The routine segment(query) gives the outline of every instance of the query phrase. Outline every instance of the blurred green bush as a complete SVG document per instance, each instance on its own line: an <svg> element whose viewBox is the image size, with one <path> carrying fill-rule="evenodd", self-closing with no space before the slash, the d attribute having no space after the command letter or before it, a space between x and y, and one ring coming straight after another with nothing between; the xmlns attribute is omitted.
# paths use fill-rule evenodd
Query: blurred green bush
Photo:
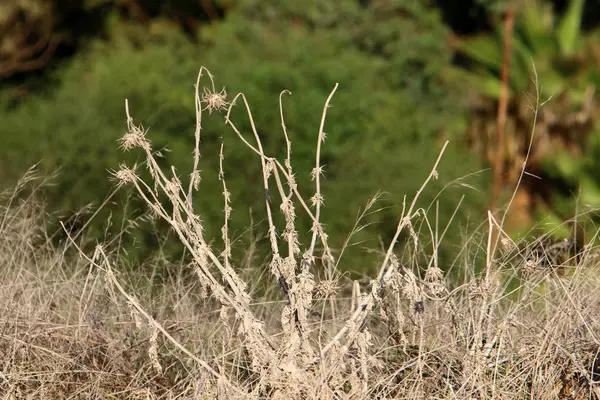
<svg viewBox="0 0 600 400"><path fill-rule="evenodd" d="M339 247L352 228L359 207L379 190L387 191L382 211L365 222L376 223L358 234L356 241L371 239L365 246L378 248L377 234L388 244L395 229L403 195L411 197L428 174L445 138L456 144L448 150L439 170L440 179L428 189L420 206L427 207L446 183L479 169L476 157L467 152L458 135L464 130L466 106L462 88L443 78L450 67L452 53L445 41L448 33L436 11L424 1L395 1L365 5L349 0L334 2L311 0L298 5L276 1L243 0L232 6L224 20L200 29L194 42L168 23L157 20L148 28L112 19L109 40L95 42L93 47L56 72L57 86L42 96L33 97L16 106L1 107L0 160L1 178L5 183L39 160L47 170L63 167L55 187L49 189L48 200L54 208L74 211L91 201L98 205L111 190L108 170L116 168L121 160L134 161L140 154L121 155L116 144L125 129L124 99L128 98L133 118L145 126L155 149L169 146L163 162L175 165L183 178L190 173L195 119L193 89L199 66L206 66L214 75L219 89L225 85L230 99L239 92L246 94L267 152L283 160L285 151L278 106L279 93L286 88L294 94L283 97L286 122L293 144L292 160L302 192L308 199L313 189L310 178L323 103L337 81L340 85L324 126L327 133L322 159L326 166L324 223L334 247ZM260 176L260 162L224 124L223 115L216 113L204 117L201 151L202 182L197 201L209 237L219 237L223 216L222 197L217 175L219 145L225 140L225 173L232 196L234 236L243 234L250 224L249 208L256 224L264 217L264 195ZM470 212L478 216L486 199L486 174L476 175L456 184L439 196L439 226L441 231L464 193L466 198L447 238L442 256L450 254L453 245L459 244L459 228ZM364 271L374 266L358 247L348 255L346 268ZM247 115L239 102L231 115L237 126L250 136ZM119 204L127 200L123 192L109 208L115 221L121 217ZM137 243L138 254L148 254L154 239L146 237ZM309 224L305 218L298 228L301 240L307 241ZM93 229L98 235L107 230L99 217ZM142 208L136 201L130 205L133 215ZM428 214L435 221L435 206ZM472 191L467 184L484 191ZM266 223L257 228L266 231Z"/></svg>
<svg viewBox="0 0 600 400"><path fill-rule="evenodd" d="M523 163L528 155L530 140L534 142L527 160L527 173L521 183L520 192L524 210L518 224L511 227L519 236L533 228L532 234L549 233L560 238L577 236L580 242L584 239L583 230L588 241L596 235L600 198L599 151L600 133L596 116L597 102L594 95L599 82L598 31L585 32L582 28L585 0L569 0L562 15L550 3L537 0L516 8L515 27L512 36L510 71L508 86L510 93L504 147L505 182L510 189L505 194L509 196L519 180ZM463 39L458 49L470 63L467 69L456 70L457 76L477 94L472 105L468 131L472 145L492 164L496 156L496 124L505 33L502 24L498 24L496 32ZM563 224L580 213L589 213L576 219L580 221L593 220L593 224ZM531 136L536 101L541 105L536 123L534 137ZM535 72L537 87L532 83ZM536 99L537 90L541 98Z"/></svg>

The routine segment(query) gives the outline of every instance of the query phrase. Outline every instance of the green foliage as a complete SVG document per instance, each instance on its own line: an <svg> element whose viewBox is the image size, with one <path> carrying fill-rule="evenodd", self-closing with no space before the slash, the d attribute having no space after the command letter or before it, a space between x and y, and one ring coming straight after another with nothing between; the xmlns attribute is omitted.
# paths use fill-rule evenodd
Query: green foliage
<svg viewBox="0 0 600 400"><path fill-rule="evenodd" d="M303 3L303 7L272 1L246 1L241 3L239 13L230 14L225 23L203 32L202 36L214 50L204 62L228 87L245 92L253 109L262 111L256 117L259 126L268 129L270 149L283 149L275 99L280 89L288 89L294 94L284 100L286 124L291 131L294 146L293 163L305 188L310 189L308 177L314 162L314 151L322 104L335 82L341 83L328 114L327 135L323 156L326 164L325 199L326 208L324 216L330 234L348 232L354 221L358 207L379 190L390 192L385 205L396 205L378 215L380 225L378 230L388 241L395 230L402 196L414 193L426 175L441 146L438 133L454 134L461 131L463 104L454 96L461 91L442 79L450 64L451 53L444 43L445 30L436 13L417 2L389 2L364 9L355 1L331 3L319 1ZM445 182L477 169L460 146L448 154L440 172ZM441 197L441 224L446 221L463 192L455 188ZM471 193L465 209L473 209L482 199L480 193ZM358 239L374 238L373 230L365 230ZM431 188L429 201L438 193ZM247 69L240 70L239 65L247 65ZM480 179L475 186L484 186ZM291 29L289 20L296 22ZM464 212L458 219L464 221Z"/></svg>
<svg viewBox="0 0 600 400"><path fill-rule="evenodd" d="M303 4L245 0L231 9L225 20L199 31L200 43L193 43L168 24L156 23L148 30L113 22L110 41L97 43L90 52L80 55L66 68L58 72L59 88L42 98L30 99L14 110L2 109L3 133L0 138L2 166L12 178L35 161L42 160L44 168L64 167L56 187L49 197L56 206L73 210L89 202L98 202L111 190L107 172L125 159L115 147L125 128L124 99L128 98L133 118L144 125L155 150L167 145L172 152L165 153L164 164L175 164L183 180L190 171L195 119L194 113L193 86L201 64L212 70L218 85L226 86L229 99L239 92L246 94L266 152L283 160L285 150L278 105L279 92L287 88L293 95L283 96L284 114L293 146L292 159L302 194L308 199L314 190L310 179L323 103L337 81L340 85L324 126L327 136L321 160L325 166L324 194L325 198L324 223L333 245L339 247L354 225L357 209L379 190L389 191L385 205L391 207L363 222L378 223L359 233L357 241L382 235L387 242L395 229L403 195L412 196L426 177L441 147L440 134L451 138L462 129L462 114L465 105L455 99L459 89L441 78L450 65L451 53L444 43L446 32L436 12L421 2L392 1L364 8L356 1L327 2L314 0ZM210 237L219 237L223 216L223 203L217 170L219 145L225 141L225 175L232 195L234 236L243 235L251 220L248 211L252 207L254 223L260 223L264 212L259 159L246 148L224 124L223 115L203 115L201 175L203 179L197 204ZM460 145L448 151L440 169L438 186L429 189L421 206L428 207L439 189L450 181L478 168ZM466 187L456 185L440 196L439 227L443 229ZM237 101L231 117L250 141L254 143L243 102ZM476 210L483 196L471 191L457 218L463 222L469 210ZM369 268L358 253L350 268L361 270ZM308 240L309 222L305 218L299 229L301 240ZM484 187L482 178L467 181L478 187ZM267 225L259 224L261 234ZM374 240L366 245L378 247ZM453 223L456 232L460 222Z"/></svg>
<svg viewBox="0 0 600 400"><path fill-rule="evenodd" d="M571 0L569 6L565 15L559 24L558 29L558 36L557 36L561 53L568 56L573 54L577 49L580 44L581 34L581 26L584 0Z"/></svg>
<svg viewBox="0 0 600 400"><path fill-rule="evenodd" d="M523 91L529 90L533 63L542 82L545 95L557 95L567 90L571 95L580 100L583 98L585 88L580 85L581 73L585 71L582 64L583 60L576 58L575 52L582 49L585 38L581 30L581 13L583 2L579 0L572 0L566 14L561 18L553 13L552 4L536 0L526 2L516 15L514 33L511 40L512 55L510 67L509 87L511 96L520 96ZM503 24L499 23L493 35L481 34L461 42L458 50L474 62L472 69L474 73L459 73L465 80L482 94L496 98L500 95L501 80L500 75L503 60L504 30Z"/></svg>
<svg viewBox="0 0 600 400"><path fill-rule="evenodd" d="M509 82L510 98L505 148L506 165L510 166L508 184L515 184L528 149L533 113L521 111L534 105L536 90L540 90L540 103L546 102L540 111L535 132L533 148L528 160L528 171L542 178L542 182L525 183L526 187L538 208L530 211L537 216L537 221L555 221L541 225L548 232L554 231L558 221L569 219L584 206L594 208L600 207L600 181L597 177L595 143L598 137L592 99L593 89L598 83L597 65L590 51L597 34L582 32L583 0L571 0L563 16L555 13L550 2L527 1L516 15L514 32L512 39ZM479 36L462 41L459 50L473 63L470 68L455 72L481 95L497 100L500 95L504 40L503 24L499 24L495 34ZM492 102L492 109L487 110L478 124L485 128L475 133L482 137L496 129L496 102ZM537 76L537 89L532 84L534 71Z"/></svg>
<svg viewBox="0 0 600 400"><path fill-rule="evenodd" d="M588 223L592 221L597 221L599 216L598 211L600 207L600 179L597 174L600 169L600 132L597 127L591 134L582 140L581 146L583 150L580 156L575 157L565 149L558 149L553 155L545 158L543 164L549 176L562 184L563 190L554 192L554 213L568 219L579 213L584 215L576 217L581 221L578 229L584 229L588 238L595 237L597 229L597 223Z"/></svg>

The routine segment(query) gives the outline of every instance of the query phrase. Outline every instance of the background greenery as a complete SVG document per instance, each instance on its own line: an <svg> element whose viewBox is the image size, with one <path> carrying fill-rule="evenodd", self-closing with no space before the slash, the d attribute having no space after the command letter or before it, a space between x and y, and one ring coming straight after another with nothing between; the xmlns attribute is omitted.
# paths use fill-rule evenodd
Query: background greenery
<svg viewBox="0 0 600 400"><path fill-rule="evenodd" d="M340 85L328 114L323 161L326 165L324 221L334 247L340 247L354 224L358 210L379 190L385 191L380 211L365 221L373 224L356 236L357 245L349 254L344 268L366 272L375 262L360 246L375 248L392 238L404 194L411 196L424 180L445 139L453 142L439 169L440 177L423 197L421 206L428 209L442 188L451 184L439 198L439 226L443 229L464 194L465 198L442 247L442 258L454 256L466 225L482 218L489 203L490 162L483 138L492 134L498 94L488 89L497 85L502 44L502 18L508 5L517 9L516 43L509 116L517 122L507 127L519 143L526 143L532 115L520 113L531 74L529 59L535 61L545 93L558 97L551 115L566 119L581 109L586 89L598 81L595 40L599 6L593 1L455 2L403 0L365 1L358 0L285 2L270 0L208 1L166 1L104 0L57 1L17 0L0 6L0 25L5 33L0 50L0 185L7 188L37 161L44 172L60 171L46 194L50 206L66 218L88 204L98 207L113 189L108 173L124 160L135 161L140 154L121 154L116 143L125 130L124 98L128 99L134 119L145 126L155 149L166 146L164 165L174 164L184 175L191 168L194 122L194 84L200 65L213 72L219 89L225 85L230 99L239 91L247 95L267 152L282 159L286 151L279 119L278 96L285 88L293 94L284 98L286 122L293 142L293 162L303 194L311 195L310 175L323 103L337 81ZM225 126L222 114L214 113L205 120L202 136L202 188L197 202L210 237L219 237L224 212L217 174L219 145L225 140L225 172L232 195L234 235L249 239L249 228L261 238L265 230L259 160ZM546 152L534 168L548 182L543 193L536 193L536 185L527 186L533 200L527 211L535 224L539 210L556 210L555 222L573 216L578 192L581 207L599 205L598 136L594 115L589 111L584 130L560 126L564 137L555 152ZM143 206L122 189L93 221L90 232L100 239L121 231L123 218L142 215ZM135 257L148 257L162 240L143 224L122 242ZM244 133L250 134L245 111L236 105L232 118ZM574 32L584 45L568 51L562 45ZM308 240L308 220L299 225L301 239ZM569 14L572 28L568 33L559 15ZM521 150L518 146L506 163L510 166ZM542 120L552 136L557 127ZM436 205L429 208L429 217L436 218ZM237 247L241 252L247 244L245 239ZM579 5L579 15L568 12ZM106 226L108 216L115 226Z"/></svg>

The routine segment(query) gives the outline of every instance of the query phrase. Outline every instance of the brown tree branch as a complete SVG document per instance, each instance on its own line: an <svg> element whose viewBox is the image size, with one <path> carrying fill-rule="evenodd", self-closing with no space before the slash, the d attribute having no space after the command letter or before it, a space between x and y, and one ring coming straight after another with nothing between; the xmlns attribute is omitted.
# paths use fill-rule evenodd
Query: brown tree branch
<svg viewBox="0 0 600 400"><path fill-rule="evenodd" d="M506 121L509 96L509 79L511 52L511 45L514 23L514 10L511 4L506 12L505 19L504 45L503 48L503 61L501 75L501 91L499 101L497 119L497 139L494 170L494 175L491 204L491 212L494 213L498 206L499 198L502 193L504 165L504 133Z"/></svg>
<svg viewBox="0 0 600 400"><path fill-rule="evenodd" d="M20 23L20 10L16 9L7 20L0 28L1 37L5 40L11 36L17 43L15 52L0 53L0 80L5 79L14 74L20 72L24 72L42 68L50 62L58 45L62 39L60 36L53 33L54 17L51 15L41 21L36 19L25 13L23 17L24 21ZM27 43L33 38L35 40L31 43Z"/></svg>

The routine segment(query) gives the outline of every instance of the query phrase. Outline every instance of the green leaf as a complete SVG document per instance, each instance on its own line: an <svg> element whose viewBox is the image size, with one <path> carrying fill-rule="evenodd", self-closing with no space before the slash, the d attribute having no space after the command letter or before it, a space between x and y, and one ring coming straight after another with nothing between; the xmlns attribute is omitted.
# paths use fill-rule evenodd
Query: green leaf
<svg viewBox="0 0 600 400"><path fill-rule="evenodd" d="M567 12L559 24L558 29L558 41L562 55L572 55L575 51L581 35L581 24L584 2L584 0L571 0Z"/></svg>
<svg viewBox="0 0 600 400"><path fill-rule="evenodd" d="M496 38L485 35L480 35L461 43L459 50L460 51L474 60L489 68L500 70L502 65L502 49Z"/></svg>
<svg viewBox="0 0 600 400"><path fill-rule="evenodd" d="M460 82L475 90L480 94L494 98L499 98L502 84L498 76L483 69L478 69L474 71L469 71L459 68L453 68L452 73L456 81Z"/></svg>
<svg viewBox="0 0 600 400"><path fill-rule="evenodd" d="M600 188L598 185L598 181L589 175L587 174L582 177L580 182L581 194L581 199L584 205L589 206L596 208L600 206Z"/></svg>
<svg viewBox="0 0 600 400"><path fill-rule="evenodd" d="M561 176L571 181L576 180L581 172L581 163L566 151L562 150L563 151L558 151L553 155L545 160L545 165L549 172L557 176Z"/></svg>
<svg viewBox="0 0 600 400"><path fill-rule="evenodd" d="M532 61L535 58L536 54L529 49L524 42L520 39L518 35L514 35L512 39L512 47L511 45L512 55L510 65L510 74L511 86L514 90L519 91L526 90L532 73L531 66Z"/></svg>
<svg viewBox="0 0 600 400"><path fill-rule="evenodd" d="M560 216L553 210L545 205L540 205L537 210L536 215L537 219L542 222L538 225L544 233L551 234L555 238L568 238L571 233L568 226Z"/></svg>
<svg viewBox="0 0 600 400"><path fill-rule="evenodd" d="M537 53L550 50L553 46L552 31L552 5L544 3L538 0L526 2L521 13L515 17L521 20L516 22L523 33L525 40L532 49L534 53Z"/></svg>

